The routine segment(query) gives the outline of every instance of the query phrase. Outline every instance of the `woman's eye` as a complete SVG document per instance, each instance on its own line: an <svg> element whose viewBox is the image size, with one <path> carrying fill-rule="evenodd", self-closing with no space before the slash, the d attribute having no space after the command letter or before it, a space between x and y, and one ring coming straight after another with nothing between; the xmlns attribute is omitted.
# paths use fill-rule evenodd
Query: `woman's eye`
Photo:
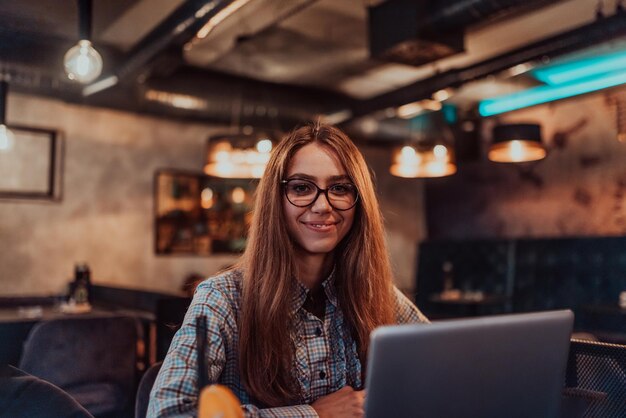
<svg viewBox="0 0 626 418"><path fill-rule="evenodd" d="M298 194L303 194L310 193L312 189L312 188L309 184L305 183L299 183L291 185L291 189Z"/></svg>
<svg viewBox="0 0 626 418"><path fill-rule="evenodd" d="M346 194L350 192L350 186L345 184L335 184L337 185L332 185L329 189L330 192L337 195L342 195Z"/></svg>

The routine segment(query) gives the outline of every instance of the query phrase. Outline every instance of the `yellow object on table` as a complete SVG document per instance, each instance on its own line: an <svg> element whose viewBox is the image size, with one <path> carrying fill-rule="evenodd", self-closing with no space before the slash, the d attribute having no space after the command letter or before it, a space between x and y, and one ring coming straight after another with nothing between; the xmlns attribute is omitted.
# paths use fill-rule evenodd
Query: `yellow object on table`
<svg viewBox="0 0 626 418"><path fill-rule="evenodd" d="M243 418L244 416L239 400L230 389L225 386L217 384L206 386L200 393L198 411L198 418Z"/></svg>

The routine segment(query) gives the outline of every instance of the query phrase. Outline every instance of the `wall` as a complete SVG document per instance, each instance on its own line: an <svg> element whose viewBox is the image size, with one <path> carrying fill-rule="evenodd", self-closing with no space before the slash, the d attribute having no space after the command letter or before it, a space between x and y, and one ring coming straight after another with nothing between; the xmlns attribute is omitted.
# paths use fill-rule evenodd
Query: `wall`
<svg viewBox="0 0 626 418"><path fill-rule="evenodd" d="M388 246L397 286L408 293L414 292L417 257L418 243L426 237L425 211L424 194L423 190L425 182L430 180L397 178L388 173L391 160L391 150L387 148L379 148L359 146L375 175L375 181L386 228Z"/></svg>
<svg viewBox="0 0 626 418"><path fill-rule="evenodd" d="M460 165L458 174L444 180L429 183L426 192L429 237L436 239L519 238L624 235L626 231L626 143L620 143L616 138L616 110L611 101L618 92L591 95L509 113L499 118L503 122L540 122L549 150L549 156L540 162L520 164L503 164L488 162L484 156L481 160ZM487 137L495 119L485 121L482 138Z"/></svg>
<svg viewBox="0 0 626 418"><path fill-rule="evenodd" d="M62 292L73 272L73 264L83 261L89 263L95 281L116 285L176 292L185 274L195 271L210 274L232 261L233 256L205 257L156 257L153 253L153 207L152 186L154 170L165 167L201 169L204 141L216 128L200 124L171 122L129 113L82 107L51 100L11 94L8 103L7 120L12 123L60 130L65 143L62 197L60 202L0 201L0 294L49 294Z"/></svg>
<svg viewBox="0 0 626 418"><path fill-rule="evenodd" d="M219 128L196 123L182 123L128 113L66 104L59 101L14 94L9 96L7 120L16 124L60 130L65 143L62 200L58 202L0 201L0 295L51 294L63 292L77 262L89 262L95 282L130 287L171 292L177 291L185 275L195 271L208 276L236 259L232 256L190 257L155 256L153 250L153 174L156 169L165 167L198 170L202 167L204 140ZM378 148L363 148L366 158L378 175L378 187L387 224L392 260L399 287L409 291L414 287L416 246L423 236L422 191L420 180L404 180L392 178L388 173L389 151Z"/></svg>

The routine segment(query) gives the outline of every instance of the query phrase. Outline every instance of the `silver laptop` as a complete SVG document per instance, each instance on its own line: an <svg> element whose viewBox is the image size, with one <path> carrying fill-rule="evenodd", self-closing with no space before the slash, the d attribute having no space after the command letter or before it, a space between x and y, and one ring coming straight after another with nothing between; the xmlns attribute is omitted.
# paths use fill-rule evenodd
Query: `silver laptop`
<svg viewBox="0 0 626 418"><path fill-rule="evenodd" d="M436 322L431 324L389 326L376 329L372 334L367 370L365 412L366 418L525 418L558 418L568 353L569 342L573 324L573 313L568 310L506 315Z"/></svg>

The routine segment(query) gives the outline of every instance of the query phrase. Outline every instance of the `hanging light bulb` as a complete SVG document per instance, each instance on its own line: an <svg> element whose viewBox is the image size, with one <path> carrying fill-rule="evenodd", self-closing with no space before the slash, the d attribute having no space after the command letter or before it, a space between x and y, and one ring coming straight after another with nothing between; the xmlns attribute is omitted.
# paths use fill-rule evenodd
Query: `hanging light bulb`
<svg viewBox="0 0 626 418"><path fill-rule="evenodd" d="M92 46L91 42L87 40L80 40L76 45L67 51L64 57L64 64L66 73L69 79L75 81L85 84L95 80L102 73L103 62L101 56Z"/></svg>
<svg viewBox="0 0 626 418"><path fill-rule="evenodd" d="M4 152L8 151L12 149L15 142L15 137L12 131L4 124L0 124L0 152Z"/></svg>
<svg viewBox="0 0 626 418"><path fill-rule="evenodd" d="M0 152L6 152L12 149L14 145L15 141L15 137L12 131L6 126L5 121L6 99L8 84L3 78L0 82Z"/></svg>
<svg viewBox="0 0 626 418"><path fill-rule="evenodd" d="M101 55L93 47L90 41L91 37L91 33L92 5L91 0L78 0L79 18L79 35L80 39L77 44L68 50L64 57L64 65L66 73L69 79L75 81L85 84L94 81L102 73L103 61Z"/></svg>
<svg viewBox="0 0 626 418"><path fill-rule="evenodd" d="M542 143L540 125L536 124L502 124L494 127L493 134L493 141L488 152L488 159L495 162L514 162L512 163L535 161L545 158L547 154L545 147Z"/></svg>

